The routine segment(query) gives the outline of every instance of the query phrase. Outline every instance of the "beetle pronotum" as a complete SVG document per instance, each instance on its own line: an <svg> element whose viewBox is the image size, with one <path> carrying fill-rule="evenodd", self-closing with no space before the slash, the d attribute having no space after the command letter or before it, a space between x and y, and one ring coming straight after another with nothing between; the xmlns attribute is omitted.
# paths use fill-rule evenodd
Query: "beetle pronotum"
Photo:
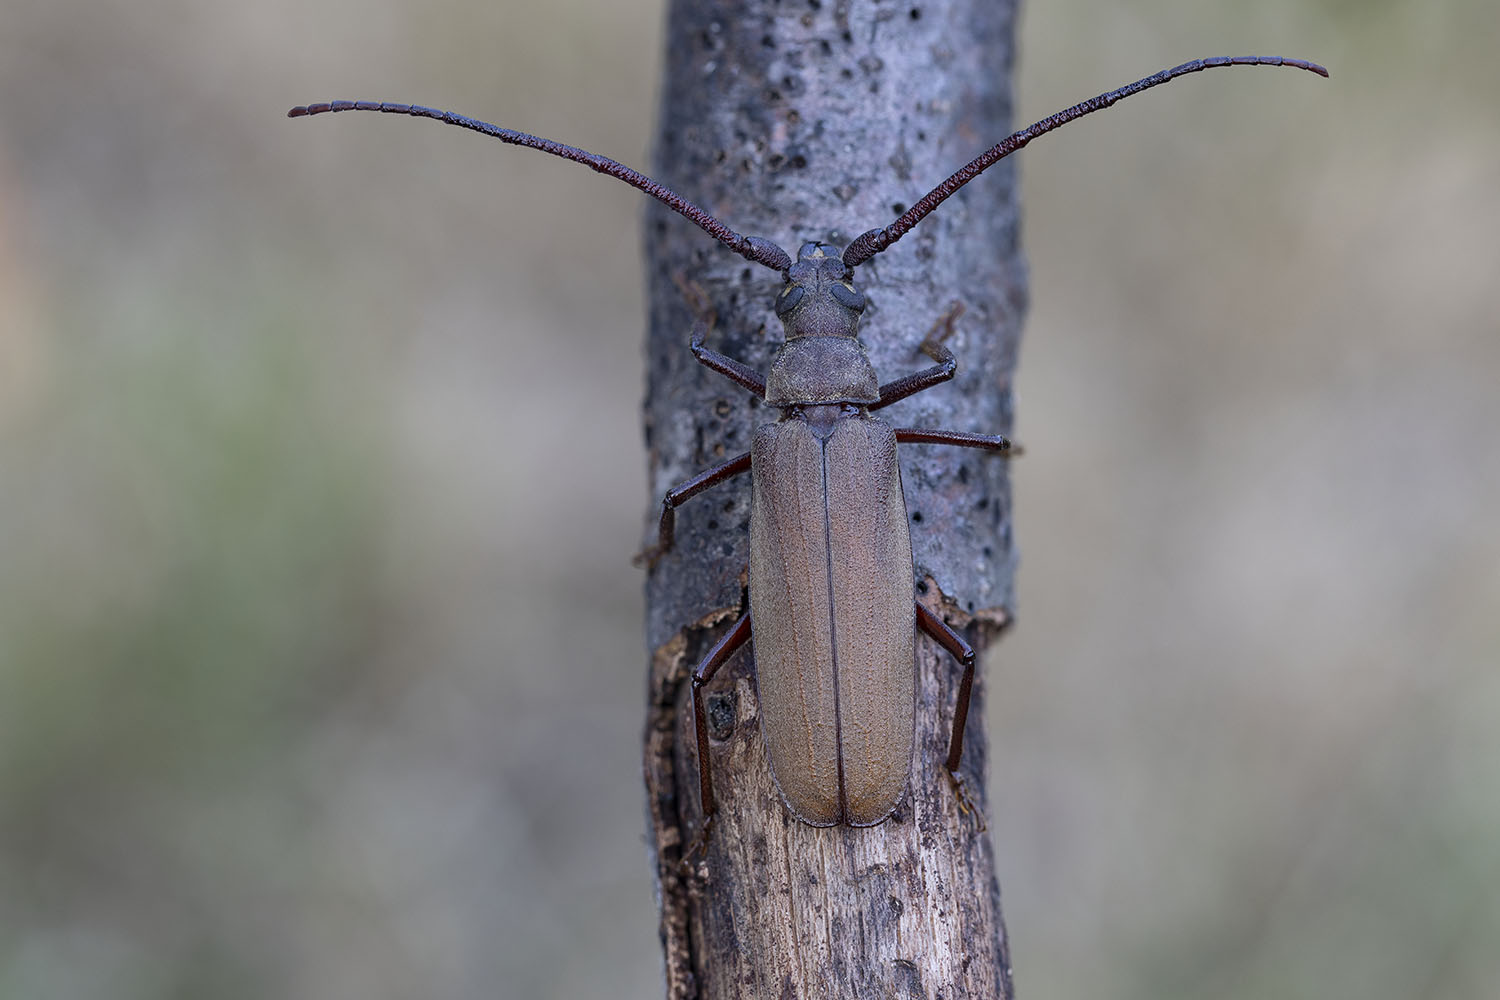
<svg viewBox="0 0 1500 1000"><path fill-rule="evenodd" d="M865 298L853 285L853 269L886 249L971 179L1039 136L1144 90L1205 69L1244 65L1284 66L1329 75L1317 63L1277 57L1220 57L1189 62L1092 98L1017 131L959 169L884 228L867 231L841 251L816 241L803 244L796 261L769 239L741 235L663 185L613 160L542 138L426 107L363 101L338 101L292 108L290 118L356 109L429 118L584 164L642 190L693 222L729 249L780 274L784 284L774 304L786 334L766 374L703 347L708 325L700 320L690 346L697 360L754 393L781 413L756 431L751 451L703 472L665 494L657 544L645 554L652 563L672 547L675 507L711 487L748 471L752 478L749 609L710 650L693 674L692 691L703 811L711 819L715 806L701 689L754 631L762 727L774 778L789 811L810 825L876 825L891 815L906 793L913 754L916 631L924 630L958 658L964 666L945 766L956 787L975 661L970 645L915 600L911 544L896 449L898 443L934 443L1004 452L1010 447L1004 437L888 426L871 412L953 378L957 359L931 335L922 348L937 364L881 386L856 333Z"/></svg>

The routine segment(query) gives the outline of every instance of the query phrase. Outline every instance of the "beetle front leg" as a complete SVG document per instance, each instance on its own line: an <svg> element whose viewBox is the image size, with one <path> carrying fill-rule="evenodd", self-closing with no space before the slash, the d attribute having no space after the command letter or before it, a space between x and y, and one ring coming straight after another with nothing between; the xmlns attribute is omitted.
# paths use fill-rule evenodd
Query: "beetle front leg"
<svg viewBox="0 0 1500 1000"><path fill-rule="evenodd" d="M953 378L957 369L956 356L942 343L952 334L954 322L965 311L962 302L956 300L950 307L935 323L920 345L920 350L939 363L929 368L893 381L880 387L878 401L868 407L872 411L881 409L909 396L943 383Z"/></svg>
<svg viewBox="0 0 1500 1000"><path fill-rule="evenodd" d="M724 375L762 399L766 396L766 382L762 375L744 363L707 349L703 346L709 327L709 321L700 318L695 324L689 348L699 362L710 369Z"/></svg>
<svg viewBox="0 0 1500 1000"><path fill-rule="evenodd" d="M962 756L964 735L971 698L977 657L971 645L939 617L919 602L915 605L918 626L953 655L964 668L956 703L948 756L944 765L961 807L966 812L975 810L965 788L964 780L958 771ZM981 828L985 822L980 814Z"/></svg>
<svg viewBox="0 0 1500 1000"><path fill-rule="evenodd" d="M714 486L749 470L752 456L747 452L703 472L669 491L663 498L658 540L657 544L644 549L632 559L634 565L653 568L660 557L673 547L675 540L675 509L687 500Z"/></svg>
<svg viewBox="0 0 1500 1000"><path fill-rule="evenodd" d="M687 279L686 274L678 273L673 280L683 295L690 310L696 317L691 336L690 349L699 362L710 369L724 375L764 400L766 392L765 379L759 372L741 362L705 348L704 343L716 317L705 291L697 282Z"/></svg>

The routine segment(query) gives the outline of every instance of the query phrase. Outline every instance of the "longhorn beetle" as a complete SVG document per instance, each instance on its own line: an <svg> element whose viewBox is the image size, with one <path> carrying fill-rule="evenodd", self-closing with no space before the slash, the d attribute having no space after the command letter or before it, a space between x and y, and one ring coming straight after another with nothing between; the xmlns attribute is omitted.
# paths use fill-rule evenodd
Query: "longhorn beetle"
<svg viewBox="0 0 1500 1000"><path fill-rule="evenodd" d="M784 284L774 303L786 335L765 374L704 347L708 326L700 317L689 345L698 362L736 382L781 412L777 419L756 429L751 450L699 474L664 496L657 544L642 554L653 564L673 545L675 508L701 492L747 471L751 473L749 609L716 644L692 674L692 694L702 805L709 822L715 810L702 688L754 631L762 725L772 772L786 806L798 819L815 826L880 824L905 795L914 751L915 632L926 631L964 665L945 767L964 803L958 772L975 665L975 652L965 640L915 600L911 542L897 456L899 443L934 443L1005 453L1011 447L1005 438L945 430L891 428L872 412L953 378L956 357L932 334L921 345L936 365L881 385L856 332L866 299L853 285L853 270L893 244L960 187L1035 138L1134 94L1205 69L1244 65L1286 66L1328 76L1326 69L1312 62L1276 57L1220 57L1189 62L1092 98L1015 132L959 169L884 228L867 231L842 250L815 241L802 245L796 261L768 239L741 235L665 186L613 160L532 135L418 105L341 100L292 108L289 118L355 109L430 118L578 162L634 186L690 220L731 250L778 273Z"/></svg>

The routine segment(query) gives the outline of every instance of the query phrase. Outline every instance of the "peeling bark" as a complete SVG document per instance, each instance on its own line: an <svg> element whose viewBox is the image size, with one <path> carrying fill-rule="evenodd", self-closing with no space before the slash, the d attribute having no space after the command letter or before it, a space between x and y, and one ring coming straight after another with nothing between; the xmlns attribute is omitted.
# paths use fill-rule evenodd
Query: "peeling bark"
<svg viewBox="0 0 1500 1000"><path fill-rule="evenodd" d="M815 829L792 819L774 790L760 730L751 649L729 663L710 686L711 761L720 809L705 849L684 867L682 853L701 828L687 678L702 655L742 610L748 552L748 482L721 485L678 510L678 548L655 568L648 581L649 696L645 764L669 997L1011 997L1010 970L990 841L978 816L962 811L942 769L961 668L925 637L918 642L917 752L908 798L890 819L876 827ZM1014 6L1007 0L945 0L916 3L680 2L669 13L663 102L653 175L741 232L766 237L793 253L807 239L844 244L893 216L1011 128L1009 80ZM965 306L948 345L960 358L958 378L881 412L892 424L1008 434L1013 400L1010 387L1025 293L1012 169L1003 162L945 204L899 243L855 272L870 301L860 335L885 382L931 363L916 348L931 326L957 300ZM725 379L699 366L686 348L693 317L680 286L690 280L705 292L717 315L709 346L763 370L781 331L770 306L780 284L774 274L725 250L683 219L653 204L646 215L650 297L649 389L645 416L653 485L652 532L662 492L702 469L748 449L753 426L776 416ZM964 449L906 445L901 454L920 598L982 650L1010 620L1013 551L1005 460ZM986 810L983 672L977 678L963 772L978 809Z"/></svg>

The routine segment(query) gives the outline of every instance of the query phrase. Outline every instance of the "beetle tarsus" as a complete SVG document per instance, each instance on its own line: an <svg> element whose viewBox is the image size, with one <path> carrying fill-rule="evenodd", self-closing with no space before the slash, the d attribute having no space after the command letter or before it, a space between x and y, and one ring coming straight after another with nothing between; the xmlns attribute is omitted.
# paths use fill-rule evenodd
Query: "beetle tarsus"
<svg viewBox="0 0 1500 1000"><path fill-rule="evenodd" d="M706 851L709 840L715 814L709 814L704 821L688 848L682 855L679 864L685 874L691 874L697 856L706 856Z"/></svg>
<svg viewBox="0 0 1500 1000"><path fill-rule="evenodd" d="M650 571L654 570L657 564L667 550L659 544L654 544L642 549L631 558L632 566Z"/></svg>
<svg viewBox="0 0 1500 1000"><path fill-rule="evenodd" d="M945 767L944 770L947 775L955 796L960 813L966 816L973 815L978 821L978 832L987 832L987 824L983 815L968 794L966 783L962 775Z"/></svg>
<svg viewBox="0 0 1500 1000"><path fill-rule="evenodd" d="M919 346L919 350L936 360L941 361L945 358L934 353L934 349L945 341L952 335L956 321L967 310L962 300L954 300L947 311L936 320L926 336ZM945 354L947 349L942 349Z"/></svg>

